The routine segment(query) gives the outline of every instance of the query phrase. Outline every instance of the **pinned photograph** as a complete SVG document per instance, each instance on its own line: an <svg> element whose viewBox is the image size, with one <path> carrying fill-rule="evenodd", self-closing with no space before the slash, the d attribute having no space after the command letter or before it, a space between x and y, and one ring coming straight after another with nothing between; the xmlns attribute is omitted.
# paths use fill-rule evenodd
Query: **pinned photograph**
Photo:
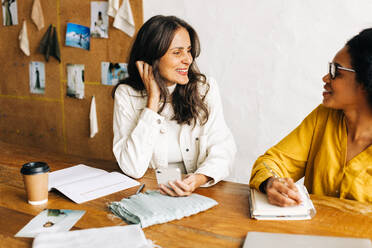
<svg viewBox="0 0 372 248"><path fill-rule="evenodd" d="M2 4L3 20L3 25L6 26L18 25L17 6L17 1L15 0L2 0Z"/></svg>
<svg viewBox="0 0 372 248"><path fill-rule="evenodd" d="M45 209L35 217L14 236L17 237L27 237L31 238L41 233L47 232L51 233L52 232L57 232L66 231L70 230L75 223L84 215L85 211L83 210L78 210L56 209Z"/></svg>
<svg viewBox="0 0 372 248"><path fill-rule="evenodd" d="M90 31L91 33L91 37L96 38L108 38L108 24L109 20L107 14L108 4L109 3L100 1L101 2L91 2L91 27Z"/></svg>
<svg viewBox="0 0 372 248"><path fill-rule="evenodd" d="M115 85L121 81L129 76L128 74L127 65L126 63L120 63L102 62L101 67L101 80L102 84L107 85Z"/></svg>
<svg viewBox="0 0 372 248"><path fill-rule="evenodd" d="M84 97L84 65L74 64L67 64L67 96L76 98L81 99L85 98Z"/></svg>
<svg viewBox="0 0 372 248"><path fill-rule="evenodd" d="M66 38L66 40L65 45L68 46L80 48L87 50L91 49L90 48L90 29L87 27L80 25L72 23L67 23Z"/></svg>
<svg viewBox="0 0 372 248"><path fill-rule="evenodd" d="M30 91L31 93L40 94L44 94L45 92L45 66L43 62L30 62L29 66L30 80Z"/></svg>

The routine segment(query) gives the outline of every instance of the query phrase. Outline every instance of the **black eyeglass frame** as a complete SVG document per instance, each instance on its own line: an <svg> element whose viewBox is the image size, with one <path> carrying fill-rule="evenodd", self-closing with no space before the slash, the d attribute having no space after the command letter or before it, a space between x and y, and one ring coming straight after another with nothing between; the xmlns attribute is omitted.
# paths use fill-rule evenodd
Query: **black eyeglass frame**
<svg viewBox="0 0 372 248"><path fill-rule="evenodd" d="M352 72L356 73L355 72L355 70L353 69L343 67L338 64L333 62L329 62L329 73L332 80L336 78L337 74L337 70L342 70Z"/></svg>

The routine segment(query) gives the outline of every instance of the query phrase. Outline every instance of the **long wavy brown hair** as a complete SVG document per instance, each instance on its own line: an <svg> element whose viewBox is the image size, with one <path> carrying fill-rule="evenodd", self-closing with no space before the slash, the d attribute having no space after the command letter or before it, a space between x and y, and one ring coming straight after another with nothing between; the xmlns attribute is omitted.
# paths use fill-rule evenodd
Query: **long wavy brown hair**
<svg viewBox="0 0 372 248"><path fill-rule="evenodd" d="M180 28L185 28L189 34L191 42L191 53L193 60L189 68L188 74L189 82L184 85L177 84L171 98L171 103L174 110L174 115L171 120L175 120L180 124L187 124L189 125L198 123L203 126L208 120L209 114L208 107L204 100L209 89L209 85L206 81L206 76L200 72L196 64L195 59L200 55L200 43L197 34L193 28L184 21L174 16L167 16L157 15L148 20L140 29L133 44L130 54L128 65L128 71L129 77L119 82L114 88L112 92L113 99L115 96L115 91L120 84L126 84L130 86L134 89L141 92L143 97L147 95L146 90L136 66L136 61L144 61L152 66L154 77L161 91L160 98L162 103L158 112L161 113L169 97L169 93L165 81L159 73L159 60L168 50L176 32ZM202 94L200 86L206 86Z"/></svg>

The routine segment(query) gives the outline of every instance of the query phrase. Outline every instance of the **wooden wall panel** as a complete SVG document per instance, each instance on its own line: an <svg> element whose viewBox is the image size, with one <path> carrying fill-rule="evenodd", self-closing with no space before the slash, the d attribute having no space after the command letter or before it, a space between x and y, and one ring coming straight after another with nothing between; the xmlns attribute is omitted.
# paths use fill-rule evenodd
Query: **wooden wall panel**
<svg viewBox="0 0 372 248"><path fill-rule="evenodd" d="M1 97L0 100L0 140L8 141L11 143L28 146L43 148L53 151L63 151L64 146L62 136L62 123L61 106L60 102L54 101L43 101L35 99L22 99Z"/></svg>

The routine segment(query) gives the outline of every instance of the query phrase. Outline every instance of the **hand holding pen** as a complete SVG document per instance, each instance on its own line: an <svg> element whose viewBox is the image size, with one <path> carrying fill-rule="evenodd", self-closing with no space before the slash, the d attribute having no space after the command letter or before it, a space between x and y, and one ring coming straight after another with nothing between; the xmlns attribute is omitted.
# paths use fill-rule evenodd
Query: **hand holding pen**
<svg viewBox="0 0 372 248"><path fill-rule="evenodd" d="M282 178L277 175L272 169L263 162L263 163L266 168L273 176L269 178L266 187L266 193L270 204L281 206L283 207L288 206L292 206L297 205L301 203L301 199L300 195L296 186L291 178Z"/></svg>

